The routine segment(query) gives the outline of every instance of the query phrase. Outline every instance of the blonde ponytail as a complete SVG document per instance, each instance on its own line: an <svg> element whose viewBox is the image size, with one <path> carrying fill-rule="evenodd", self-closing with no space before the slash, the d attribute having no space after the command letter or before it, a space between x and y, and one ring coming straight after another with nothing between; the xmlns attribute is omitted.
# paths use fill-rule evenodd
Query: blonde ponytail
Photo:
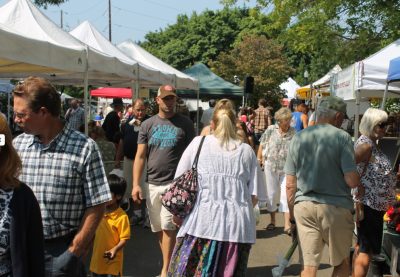
<svg viewBox="0 0 400 277"><path fill-rule="evenodd" d="M243 142L237 138L234 126L236 119L235 113L230 109L226 107L222 107L214 112L213 120L215 128L213 135L219 139L219 143L221 147L225 147L228 151L233 150L237 147L236 146L235 142L239 142L239 145ZM233 144L233 148L231 149L228 148L230 140Z"/></svg>

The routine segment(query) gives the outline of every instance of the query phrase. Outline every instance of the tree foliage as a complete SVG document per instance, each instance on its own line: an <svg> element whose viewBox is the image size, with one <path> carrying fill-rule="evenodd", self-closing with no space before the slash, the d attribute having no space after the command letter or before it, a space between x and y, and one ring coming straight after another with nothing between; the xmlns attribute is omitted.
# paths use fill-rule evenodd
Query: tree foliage
<svg viewBox="0 0 400 277"><path fill-rule="evenodd" d="M182 70L191 66L200 61L206 64L210 58L215 59L221 51L228 52L232 49L234 45L240 42L242 34L250 31L260 35L267 34L265 26L272 22L264 15L259 15L255 17L250 17L250 9L245 7L243 8L225 8L220 11L216 11L206 10L199 15L195 12L189 17L186 15L179 15L176 23L158 31L152 32L145 35L146 41L141 46L148 51L165 62L178 69Z"/></svg>
<svg viewBox="0 0 400 277"><path fill-rule="evenodd" d="M229 53L221 52L215 60L210 60L209 65L214 72L223 78L232 82L235 75L241 80L239 85L244 86L244 76L254 76L254 91L250 99L250 106L256 106L260 98L265 98L275 111L281 107L282 98L285 96L285 91L279 90L279 85L284 82L289 74L294 74L295 70L288 65L288 61L283 52L283 46L277 44L273 39L267 39L264 35L260 36L253 34L243 34L243 41L237 44L235 48Z"/></svg>
<svg viewBox="0 0 400 277"><path fill-rule="evenodd" d="M331 59L334 55L338 55L344 66L367 57L383 47L400 38L400 2L396 0L337 0L329 1L319 0L309 1L287 0L258 0L258 6L254 8L253 13L267 13L273 22L267 27L270 32L280 32L279 39L283 42L287 42L291 49L305 53L313 53L320 49L324 50L324 58ZM219 0L228 5L234 5L238 0Z"/></svg>
<svg viewBox="0 0 400 277"><path fill-rule="evenodd" d="M35 0L34 2L37 6L41 7L43 6L46 10L48 6L49 5L57 5L57 6L68 1L69 0Z"/></svg>

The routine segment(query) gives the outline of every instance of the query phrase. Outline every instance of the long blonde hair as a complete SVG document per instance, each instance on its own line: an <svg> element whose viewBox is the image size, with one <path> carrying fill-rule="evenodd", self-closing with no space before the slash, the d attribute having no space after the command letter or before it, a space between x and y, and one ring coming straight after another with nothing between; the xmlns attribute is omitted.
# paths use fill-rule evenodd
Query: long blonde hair
<svg viewBox="0 0 400 277"><path fill-rule="evenodd" d="M233 110L224 106L214 111L214 115L212 120L214 123L214 127L215 129L213 133L215 137L219 138L219 143L221 147L225 147L228 151L233 150L237 147L236 146L235 142L239 142L239 146L243 142L236 136L236 132L234 126L236 119L235 114ZM233 148L231 149L228 148L230 140L233 144Z"/></svg>
<svg viewBox="0 0 400 277"><path fill-rule="evenodd" d="M0 183L3 187L12 189L18 187L20 183L18 179L22 169L22 162L17 152L12 144L12 136L5 117L0 114L0 134L5 135L5 142L4 146L0 146L1 147L0 156Z"/></svg>
<svg viewBox="0 0 400 277"><path fill-rule="evenodd" d="M235 110L235 105L233 101L228 99L222 99L218 101L214 108L213 115L217 112L216 111L222 107L226 107L233 110L234 112Z"/></svg>

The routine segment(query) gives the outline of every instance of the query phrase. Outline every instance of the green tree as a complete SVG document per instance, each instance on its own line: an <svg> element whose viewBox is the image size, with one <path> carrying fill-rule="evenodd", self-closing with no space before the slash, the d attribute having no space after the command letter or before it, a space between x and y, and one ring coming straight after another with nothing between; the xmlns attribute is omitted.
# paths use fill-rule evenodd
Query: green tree
<svg viewBox="0 0 400 277"><path fill-rule="evenodd" d="M400 2L396 0L340 0L327 1L321 0L309 1L287 0L258 0L258 5L254 8L253 13L261 13L266 12L273 22L267 28L272 32L280 31L279 38L281 42L287 42L291 49L305 53L307 52L314 53L320 49L324 49L323 55L326 60L338 55L343 67L344 66L367 57L383 47L400 38ZM238 0L220 0L220 2L229 5L234 5Z"/></svg>
<svg viewBox="0 0 400 277"><path fill-rule="evenodd" d="M267 100L269 105L273 107L275 111L281 107L282 100L285 96L285 91L280 90L279 85L286 80L289 74L294 74L295 70L288 65L288 61L283 52L283 46L277 44L273 39L267 39L264 35L260 36L253 34L243 34L243 41L237 44L235 48L229 54L222 51L215 61L210 60L209 65L214 72L228 81L232 81L232 76L236 75L241 81L238 85L243 86L245 76L254 76L254 91L250 99L250 105L254 107L257 105L259 99L263 98Z"/></svg>
<svg viewBox="0 0 400 277"><path fill-rule="evenodd" d="M41 7L43 6L46 10L48 6L49 5L57 5L57 6L68 1L69 0L35 0L34 2L37 6Z"/></svg>
<svg viewBox="0 0 400 277"><path fill-rule="evenodd" d="M233 49L234 45L241 42L241 38L244 33L253 32L259 35L267 35L265 26L271 21L264 15L257 15L251 18L249 8L243 8L225 8L220 11L216 11L206 10L199 15L195 12L189 17L186 15L179 15L175 24L171 25L164 29L146 34L146 41L141 44L142 47L165 62L180 70L187 68L201 61L206 64L209 59L215 59L221 51L228 52Z"/></svg>

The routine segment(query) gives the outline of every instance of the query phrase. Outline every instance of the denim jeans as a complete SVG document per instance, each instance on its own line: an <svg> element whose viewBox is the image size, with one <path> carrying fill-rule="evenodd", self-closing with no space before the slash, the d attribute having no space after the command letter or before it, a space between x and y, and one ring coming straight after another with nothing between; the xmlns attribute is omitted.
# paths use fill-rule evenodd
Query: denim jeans
<svg viewBox="0 0 400 277"><path fill-rule="evenodd" d="M64 237L52 240L51 242L45 242L44 248L45 250L45 271L46 277L56 277L60 276L67 277L86 277L85 266L83 262L82 257L78 258L68 250L68 246L73 239L75 234L75 231L74 234Z"/></svg>

